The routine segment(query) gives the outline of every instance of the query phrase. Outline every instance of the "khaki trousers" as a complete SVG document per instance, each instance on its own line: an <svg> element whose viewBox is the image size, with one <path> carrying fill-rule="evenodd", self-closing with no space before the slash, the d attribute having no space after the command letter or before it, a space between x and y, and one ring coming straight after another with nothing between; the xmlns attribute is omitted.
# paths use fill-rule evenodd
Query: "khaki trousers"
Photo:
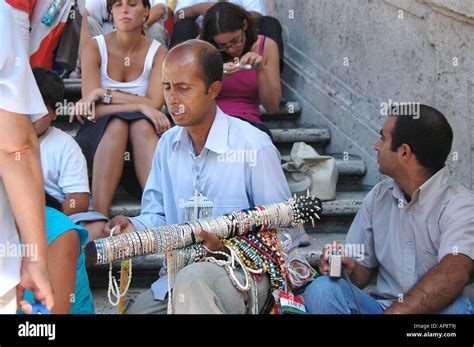
<svg viewBox="0 0 474 347"><path fill-rule="evenodd" d="M173 313L180 314L243 314L247 313L246 305L249 300L248 293L242 293L235 288L224 268L215 264L207 262L201 262L189 265L180 271L176 277L172 293L172 307ZM134 302L129 306L126 312L128 314L166 314L168 302L167 298L163 301L154 299L151 289L138 296ZM258 301L259 312L264 305L270 290L270 284L268 276L265 275L257 284ZM241 284L245 284L245 277L242 270L239 266L235 271L235 274Z"/></svg>

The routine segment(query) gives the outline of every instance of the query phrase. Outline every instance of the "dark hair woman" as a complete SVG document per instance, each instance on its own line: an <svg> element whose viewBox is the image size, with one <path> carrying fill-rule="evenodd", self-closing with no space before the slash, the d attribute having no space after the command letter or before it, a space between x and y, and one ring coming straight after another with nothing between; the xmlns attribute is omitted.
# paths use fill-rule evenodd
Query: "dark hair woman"
<svg viewBox="0 0 474 347"><path fill-rule="evenodd" d="M226 2L216 4L207 11L204 20L201 38L217 47L224 59L224 70L223 89L217 100L217 104L225 113L245 120L271 135L267 127L262 124L259 106L263 105L267 112L273 113L278 111L281 98L279 55L278 47L275 41L265 36L257 35L254 23L249 13L239 6Z"/></svg>
<svg viewBox="0 0 474 347"><path fill-rule="evenodd" d="M86 43L81 52L82 80L82 99L76 104L75 115L82 125L76 137L85 155L92 173L92 190L95 210L108 217L113 195L122 176L124 166L128 170L130 163L131 174L135 173L140 187L143 190L151 168L151 163L158 139L170 126L169 120L160 110L164 103L163 90L161 84L161 66L167 50L156 41L142 35L143 25L149 16L150 6L149 0L107 0L107 8L116 30L106 35L97 36ZM127 157L127 147L130 151Z"/></svg>

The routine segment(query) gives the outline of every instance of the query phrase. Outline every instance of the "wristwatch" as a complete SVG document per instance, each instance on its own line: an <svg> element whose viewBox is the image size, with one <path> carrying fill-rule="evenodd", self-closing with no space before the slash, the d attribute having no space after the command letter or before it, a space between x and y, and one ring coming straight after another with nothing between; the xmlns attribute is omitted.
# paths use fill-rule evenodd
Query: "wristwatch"
<svg viewBox="0 0 474 347"><path fill-rule="evenodd" d="M112 89L106 89L106 93L104 95L102 99L102 103L107 105L111 104L112 100Z"/></svg>

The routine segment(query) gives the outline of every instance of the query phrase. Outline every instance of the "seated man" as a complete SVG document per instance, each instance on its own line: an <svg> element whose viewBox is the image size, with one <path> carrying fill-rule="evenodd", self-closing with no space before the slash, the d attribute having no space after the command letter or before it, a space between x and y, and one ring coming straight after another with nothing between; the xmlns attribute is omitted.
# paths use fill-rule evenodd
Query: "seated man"
<svg viewBox="0 0 474 347"><path fill-rule="evenodd" d="M462 186L451 177L445 163L451 149L453 132L445 117L433 107L421 105L417 115L389 116L374 147L378 154L380 172L391 177L379 183L369 192L353 222L346 238L346 245L362 245L365 249L359 258L355 255L343 258L343 266L352 282L359 288L351 288L345 279L335 279L325 276L316 279L303 293L308 313L333 313L350 314L355 312L372 314L387 313L426 314L430 313L457 314L470 314L473 307L468 297L461 295L473 270L474 248L474 202L473 193ZM328 259L325 248L320 264L320 271L328 275ZM366 286L376 273L377 277L375 288L368 294L360 290Z"/></svg>
<svg viewBox="0 0 474 347"><path fill-rule="evenodd" d="M195 188L213 203L212 216L220 216L237 210L289 199L290 192L280 165L280 155L268 136L248 123L225 114L216 106L216 98L222 87L223 62L220 53L211 44L197 40L191 40L177 46L170 51L164 61L162 78L166 103L176 126L168 131L161 137L154 156L152 167L142 198L141 215L128 219L122 216L115 217L111 222L112 227L119 225L122 232L137 230L185 222L185 202L194 195ZM208 261L189 265L177 273L172 293L173 313L247 313L248 293L242 293L235 288L224 268ZM150 290L138 297L126 313L167 313L166 280L162 291L159 279ZM257 283L259 310L263 307L270 288L268 276L264 275ZM224 249L222 243L213 235L202 232L199 236L204 240L208 248L215 251ZM232 152L245 151L245 160L232 160ZM243 270L239 267L234 271L240 282L244 277Z"/></svg>
<svg viewBox="0 0 474 347"><path fill-rule="evenodd" d="M201 31L203 18L209 8L215 5L216 0L207 1L199 0L178 0L175 7L174 16L176 22L174 26L170 44L170 48L184 41L198 37ZM278 45L280 61L280 72L283 68L283 64L284 50L281 25L277 19L270 16L266 16L265 6L262 0L234 0L229 1L244 8L251 16L257 25L259 34L273 39Z"/></svg>

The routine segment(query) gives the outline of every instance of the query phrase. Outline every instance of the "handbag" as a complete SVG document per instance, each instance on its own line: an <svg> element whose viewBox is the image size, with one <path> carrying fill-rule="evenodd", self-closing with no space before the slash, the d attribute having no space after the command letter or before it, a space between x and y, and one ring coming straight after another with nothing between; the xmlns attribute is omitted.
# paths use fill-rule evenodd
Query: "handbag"
<svg viewBox="0 0 474 347"><path fill-rule="evenodd" d="M298 142L293 145L290 156L290 161L282 165L291 193L306 193L309 189L309 194L317 196L323 201L334 200L336 196L336 188L338 177L338 173L336 165L336 161L334 157L325 155L321 155L312 147L303 142Z"/></svg>

